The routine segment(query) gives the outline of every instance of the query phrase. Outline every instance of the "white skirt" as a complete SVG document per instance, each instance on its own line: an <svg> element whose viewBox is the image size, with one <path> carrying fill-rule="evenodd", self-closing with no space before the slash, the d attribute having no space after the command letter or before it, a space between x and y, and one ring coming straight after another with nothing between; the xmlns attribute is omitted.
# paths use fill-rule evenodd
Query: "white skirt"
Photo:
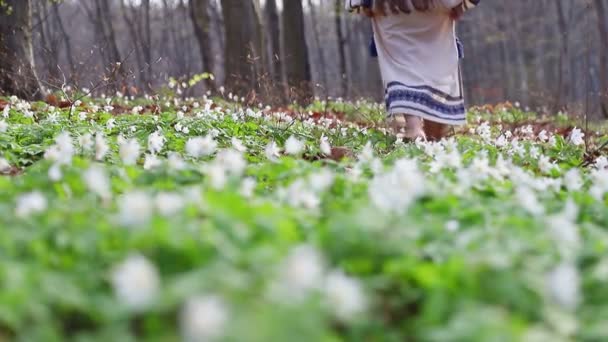
<svg viewBox="0 0 608 342"><path fill-rule="evenodd" d="M455 21L449 17L449 10L438 9L431 12L415 12L373 17L374 34L380 67L385 89L385 100L389 115L400 114L415 115L434 122L453 125L461 125L466 123L466 115L459 64L460 56L455 33Z"/></svg>

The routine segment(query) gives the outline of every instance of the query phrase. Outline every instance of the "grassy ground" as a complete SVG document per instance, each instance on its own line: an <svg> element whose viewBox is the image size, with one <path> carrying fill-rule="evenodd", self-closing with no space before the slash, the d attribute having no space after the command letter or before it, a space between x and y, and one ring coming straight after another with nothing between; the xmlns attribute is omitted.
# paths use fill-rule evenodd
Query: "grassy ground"
<svg viewBox="0 0 608 342"><path fill-rule="evenodd" d="M365 102L317 101L307 108L268 108L262 105L244 105L222 96L211 99L183 99L167 95L144 99L83 97L78 104L54 98L47 103L29 103L13 99L0 100L0 179L0 340L33 340L126 341L130 340L325 341L504 341L607 340L608 296L604 290L608 277L608 175L603 126L579 131L580 122L563 116L543 118L508 104L470 109L470 124L440 143L402 143L383 130L382 106Z"/></svg>

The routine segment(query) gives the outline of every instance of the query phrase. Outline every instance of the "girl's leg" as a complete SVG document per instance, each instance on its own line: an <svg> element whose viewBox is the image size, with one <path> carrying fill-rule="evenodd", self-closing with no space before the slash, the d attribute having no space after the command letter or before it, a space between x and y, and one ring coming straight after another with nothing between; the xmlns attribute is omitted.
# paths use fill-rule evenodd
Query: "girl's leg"
<svg viewBox="0 0 608 342"><path fill-rule="evenodd" d="M405 137L409 139L415 140L419 138L426 140L426 135L424 129L424 120L420 117L412 115L407 115L406 113L405 118L406 122L406 126Z"/></svg>
<svg viewBox="0 0 608 342"><path fill-rule="evenodd" d="M411 140L415 140L419 138L426 140L425 132L423 127L424 123L423 119L417 116L405 114L395 114L390 117L389 122L391 128L394 134L398 137L407 139Z"/></svg>

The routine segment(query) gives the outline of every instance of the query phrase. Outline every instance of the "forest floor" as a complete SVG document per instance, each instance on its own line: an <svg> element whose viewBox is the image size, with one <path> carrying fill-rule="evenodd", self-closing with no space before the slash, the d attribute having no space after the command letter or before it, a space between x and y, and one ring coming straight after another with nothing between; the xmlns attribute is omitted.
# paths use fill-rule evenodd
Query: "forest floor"
<svg viewBox="0 0 608 342"><path fill-rule="evenodd" d="M441 142L404 143L391 136L384 127L382 105L366 102L316 101L306 108L276 108L238 103L222 97L187 99L165 95L144 99L82 97L76 102L54 97L35 103L0 97L0 174L0 276L0 340L177 340L294 341L382 340L483 341L499 336L512 341L605 340L608 297L604 289L608 278L608 129L559 115L544 118L508 103L470 109L469 124Z"/></svg>

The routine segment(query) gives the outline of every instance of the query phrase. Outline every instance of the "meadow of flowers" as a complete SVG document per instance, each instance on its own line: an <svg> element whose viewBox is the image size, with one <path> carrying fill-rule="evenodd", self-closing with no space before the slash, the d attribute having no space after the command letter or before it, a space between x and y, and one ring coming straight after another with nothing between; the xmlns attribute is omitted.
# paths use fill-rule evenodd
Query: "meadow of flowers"
<svg viewBox="0 0 608 342"><path fill-rule="evenodd" d="M259 104L247 105L228 94L195 99L167 95L134 99L118 96L32 104L12 97L0 100L0 272L0 341L128 341L132 340L191 341L595 341L608 339L608 159L599 147L607 140L603 134L577 128L565 117L546 120L511 105L472 109L469 125L441 142L406 142L395 140L381 125L381 106L364 102L318 101L306 108L272 108Z"/></svg>

